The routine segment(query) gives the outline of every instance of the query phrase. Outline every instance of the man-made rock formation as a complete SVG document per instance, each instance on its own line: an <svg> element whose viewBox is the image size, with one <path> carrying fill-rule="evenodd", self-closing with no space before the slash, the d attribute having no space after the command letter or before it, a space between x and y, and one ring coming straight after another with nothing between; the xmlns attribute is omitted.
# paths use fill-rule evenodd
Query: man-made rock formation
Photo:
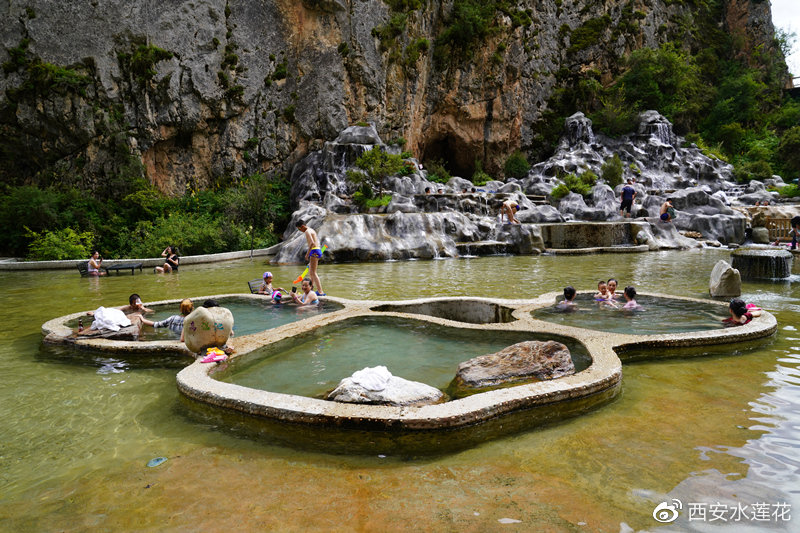
<svg viewBox="0 0 800 533"><path fill-rule="evenodd" d="M710 277L709 292L712 297L737 297L741 295L741 277L739 271L735 269L726 261L720 259L716 264L712 270Z"/></svg>
<svg viewBox="0 0 800 533"><path fill-rule="evenodd" d="M199 307L186 316L183 328L184 342L189 350L196 353L208 347L223 347L230 336L234 322L232 313L227 308L219 307Z"/></svg>
<svg viewBox="0 0 800 533"><path fill-rule="evenodd" d="M370 368L365 368L342 380L336 388L327 395L326 399L338 402L403 406L414 406L438 403L444 400L444 395L440 390L425 384L408 380L392 375L384 365Z"/></svg>
<svg viewBox="0 0 800 533"><path fill-rule="evenodd" d="M496 353L476 357L460 364L453 384L459 389L474 389L495 386L525 379L549 380L573 374L575 370L569 350L564 344L553 341L542 342L538 341L526 341L508 347Z"/></svg>
<svg viewBox="0 0 800 533"><path fill-rule="evenodd" d="M705 239L725 243L738 243L743 241L747 217L729 207L731 203L743 204L736 196L727 197L725 192L740 191L734 181L731 165L706 156L694 145L684 147L685 141L674 133L669 122L654 110L640 114L637 132L615 139L593 133L591 121L579 112L567 119L564 135L555 154L546 161L534 165L529 175L519 183L527 194L550 194L565 174L581 174L589 170L602 177L602 165L616 155L621 159L623 171L622 180L633 179L637 193L633 211L634 216L658 217L660 207L667 198L672 198L677 215L672 223L680 230L700 232ZM558 211L568 220L613 220L619 218L619 184L615 192L607 184L597 183L587 198L572 192L558 202Z"/></svg>

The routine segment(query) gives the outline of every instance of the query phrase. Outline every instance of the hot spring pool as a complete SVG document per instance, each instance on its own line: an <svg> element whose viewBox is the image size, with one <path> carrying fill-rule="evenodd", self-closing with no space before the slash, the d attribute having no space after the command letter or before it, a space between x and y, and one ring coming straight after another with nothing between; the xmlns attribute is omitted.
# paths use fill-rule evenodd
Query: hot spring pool
<svg viewBox="0 0 800 533"><path fill-rule="evenodd" d="M234 316L233 335L239 337L263 331L321 314L327 313L341 309L341 305L328 301L317 306L305 307L301 308L290 304L272 304L268 299L240 298L217 298L219 305L228 308ZM145 325L139 337L139 341L178 340L180 336L167 328L152 328ZM154 321L163 320L174 314L179 314L179 302L173 303L147 305L156 312L146 315L147 319ZM67 326L74 329L78 328L78 317L65 322ZM93 321L90 317L82 317L84 327L89 327ZM198 299L194 304L201 305L203 299Z"/></svg>
<svg viewBox="0 0 800 533"><path fill-rule="evenodd" d="M422 382L444 391L455 376L459 363L477 356L496 352L510 345L527 340L558 340L569 347L577 372L587 368L591 361L586 349L580 343L552 335L510 331L492 331L490 335L485 331L461 328L451 328L428 322L384 317L360 317L281 342L277 345L258 349L233 362L229 370L214 374L214 378L225 382L268 391L311 397L321 397L337 386L340 380L365 367L385 365L392 374L409 380Z"/></svg>
<svg viewBox="0 0 800 533"><path fill-rule="evenodd" d="M704 302L648 295L640 295L635 299L644 309L637 311L629 311L621 309L625 299L616 301L621 308L616 309L594 301L592 294L577 294L575 301L579 310L572 312L561 312L553 306L531 312L534 318L564 325L617 333L648 335L679 333L720 329L724 326L721 321L728 316L727 308L715 302Z"/></svg>

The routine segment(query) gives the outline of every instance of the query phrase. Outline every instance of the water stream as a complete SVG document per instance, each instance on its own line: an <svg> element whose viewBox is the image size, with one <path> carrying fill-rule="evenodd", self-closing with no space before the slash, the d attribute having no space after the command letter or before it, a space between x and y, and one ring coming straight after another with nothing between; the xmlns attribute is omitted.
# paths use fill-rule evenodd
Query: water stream
<svg viewBox="0 0 800 533"><path fill-rule="evenodd" d="M0 377L0 531L174 530L209 531L234 528L238 530L481 531L585 531L658 530L652 511L659 503L679 498L685 507L674 530L708 530L709 520L686 522L689 503L740 505L789 503L794 517L800 509L800 361L800 285L796 279L744 283L744 297L777 315L779 334L766 341L731 349L708 347L702 357L625 364L622 391L613 402L580 416L433 458L343 455L292 449L189 415L174 382L179 362L141 364L112 357L92 357L41 348L40 326L47 318L123 302L135 291L146 301L248 291L246 283L266 270L262 260L244 260L228 263L187 267L174 275L141 274L82 280L74 271L0 273ZM322 264L320 273L330 294L357 299L406 299L427 296L492 296L522 298L571 286L594 291L598 280L613 277L642 291L701 297L707 293L709 273L718 259L730 260L728 251L701 250L620 255L504 257L334 265ZM713 530L793 531L792 523L773 519L769 522L730 521ZM297 266L269 266L278 285L287 284L303 269ZM161 455L169 460L151 469L146 462Z"/></svg>

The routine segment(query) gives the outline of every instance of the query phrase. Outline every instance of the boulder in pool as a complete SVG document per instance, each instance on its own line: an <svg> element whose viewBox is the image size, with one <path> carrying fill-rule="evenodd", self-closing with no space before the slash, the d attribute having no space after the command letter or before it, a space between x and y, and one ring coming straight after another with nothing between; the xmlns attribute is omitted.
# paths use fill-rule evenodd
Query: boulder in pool
<svg viewBox="0 0 800 533"><path fill-rule="evenodd" d="M740 272L732 267L729 263L723 260L719 260L711 271L709 291L712 297L736 297L741 295L741 279Z"/></svg>
<svg viewBox="0 0 800 533"><path fill-rule="evenodd" d="M232 313L225 307L199 307L190 313L184 320L184 342L189 350L196 353L208 347L222 347L227 341L230 336L234 322Z"/></svg>
<svg viewBox="0 0 800 533"><path fill-rule="evenodd" d="M444 400L444 395L440 390L423 383L411 381L392 375L384 365L375 367L368 367L356 372L350 377L343 379L336 388L327 395L325 399L337 402L402 406L418 406L439 403Z"/></svg>
<svg viewBox="0 0 800 533"><path fill-rule="evenodd" d="M489 387L526 379L550 380L574 374L575 370L569 349L563 344L555 341L525 341L508 347L496 353L484 355L460 363L454 382L455 386L460 389L469 389Z"/></svg>

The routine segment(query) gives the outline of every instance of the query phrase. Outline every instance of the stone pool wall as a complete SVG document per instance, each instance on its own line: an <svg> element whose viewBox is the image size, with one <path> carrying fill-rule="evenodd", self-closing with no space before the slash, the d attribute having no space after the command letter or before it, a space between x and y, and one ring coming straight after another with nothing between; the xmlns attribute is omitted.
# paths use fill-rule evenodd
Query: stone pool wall
<svg viewBox="0 0 800 533"><path fill-rule="evenodd" d="M532 300L510 300L468 297L452 298L431 298L403 301L357 301L330 297L325 300L343 306L340 310L314 316L260 332L235 338L236 353L230 360L258 356L252 352L261 347L289 341L324 327L334 326L352 318L381 316L424 321L448 327L485 331L487 335L494 331L529 332L538 336L550 334L575 341L585 347L591 359L589 367L573 375L549 381L527 383L480 393L441 404L413 407L348 404L255 389L214 379L214 374L226 368L217 364L203 364L196 360L177 374L177 388L186 397L211 407L277 421L338 427L367 429L438 430L462 428L506 414L536 407L563 406L573 401L584 411L606 401L615 394L622 379L622 357L648 357L677 356L664 348L739 343L768 336L777 330L777 320L767 311L747 325L725 329L664 335L640 335L611 333L546 322L533 317L531 312L553 305L560 293L549 293ZM80 339L72 341L78 347L122 354L157 353L171 352L190 355L184 345L176 341L129 342L104 339ZM64 324L84 314L77 313L49 321L41 327L47 337L67 337L73 332ZM229 294L199 297L195 300L211 298L264 299L261 295ZM711 301L648 293L647 296L707 303ZM146 305L174 305L180 300L167 300ZM720 303L720 318L727 314L727 304Z"/></svg>

